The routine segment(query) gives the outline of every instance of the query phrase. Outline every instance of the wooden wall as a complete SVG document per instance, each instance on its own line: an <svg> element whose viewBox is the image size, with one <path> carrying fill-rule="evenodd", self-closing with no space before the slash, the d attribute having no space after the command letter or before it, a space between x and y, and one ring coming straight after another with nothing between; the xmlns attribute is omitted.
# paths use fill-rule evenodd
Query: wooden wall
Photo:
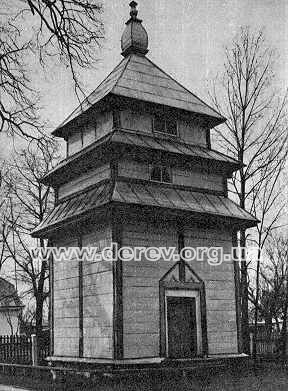
<svg viewBox="0 0 288 391"><path fill-rule="evenodd" d="M61 356L78 356L79 352L79 301L78 286L79 280L78 259L72 258L68 261L59 261L54 256L54 354ZM57 244L58 247L77 247L78 243L77 238L64 238L62 239L58 239Z"/></svg>
<svg viewBox="0 0 288 391"><path fill-rule="evenodd" d="M70 156L84 148L95 141L95 140L99 139L108 133L112 131L113 127L113 119L112 112L105 112L93 114L93 119L88 123L79 128L74 130L68 137L68 142L67 155Z"/></svg>
<svg viewBox="0 0 288 391"><path fill-rule="evenodd" d="M224 191L223 176L219 174L215 174L193 170L183 169L184 168L172 167L172 173L173 183L178 185L182 185L211 190L220 191Z"/></svg>
<svg viewBox="0 0 288 391"><path fill-rule="evenodd" d="M86 172L79 176L75 179L68 182L59 187L58 191L58 195L59 199L70 195L76 192L83 190L89 186L93 185L104 179L109 178L111 174L110 165L109 163L106 163Z"/></svg>
<svg viewBox="0 0 288 391"><path fill-rule="evenodd" d="M120 112L121 123L121 127L126 130L134 130L143 132L152 134L152 118L151 114L143 112L143 113L132 111L134 110L128 110L128 109Z"/></svg>
<svg viewBox="0 0 288 391"><path fill-rule="evenodd" d="M113 130L113 114L110 110L109 112L98 113L94 113L90 121L76 129L68 136L67 156L71 156ZM144 132L144 133L153 134L153 115L145 112L138 112L128 109L120 111L120 125L122 129ZM182 119L178 119L178 138L180 141L203 146L207 146L206 135L206 131L192 120L190 121Z"/></svg>
<svg viewBox="0 0 288 391"><path fill-rule="evenodd" d="M173 262L161 261L154 262L143 260L139 262L123 262L123 300L124 358L151 357L159 355L159 281L172 266ZM217 266L210 266L207 262L192 261L191 266L205 282L206 293L208 340L209 354L237 353L237 340L235 302L233 264L229 261ZM130 246L177 246L177 232L174 224L170 223L143 222L139 220L123 225L122 244ZM210 229L200 230L194 226L184 228L184 234L185 246L223 246L225 252L229 252L232 245L230 232Z"/></svg>
<svg viewBox="0 0 288 391"><path fill-rule="evenodd" d="M112 265L108 262L102 262L83 260L83 334L83 357L106 358L113 358L113 284ZM60 356L79 357L79 319L81 315L79 308L79 259L72 258L68 261L64 261L60 262L54 259L54 354ZM107 225L95 225L95 228L82 236L82 247L98 247L98 254L102 248L111 245L111 228ZM78 247L78 238L74 239L59 239L56 244L57 246Z"/></svg>
<svg viewBox="0 0 288 391"><path fill-rule="evenodd" d="M159 280L173 264L162 260L154 263L143 259L138 262L123 262L123 332L124 358L155 357L159 356ZM175 230L173 226L147 222L136 221L123 225L122 240L122 246L177 246L178 240Z"/></svg>
<svg viewBox="0 0 288 391"><path fill-rule="evenodd" d="M194 262L190 263L193 268L205 282L206 294L207 318L207 327L209 354L237 353L237 336L236 313L235 295L234 270L232 261L225 261L220 265L210 265L207 261L207 256L204 256L204 261ZM200 247L204 246L215 247L222 247L224 254L231 254L232 242L232 235L229 230L213 229L197 229L192 226L186 228L184 232L184 245L187 247Z"/></svg>
<svg viewBox="0 0 288 391"><path fill-rule="evenodd" d="M113 358L113 279L112 266L111 262L103 261L98 262L83 262L83 316L84 346L83 353L84 357ZM98 247L99 253L103 248L111 245L112 235L111 230L109 226L100 226L96 225L92 232L82 235L82 247Z"/></svg>
<svg viewBox="0 0 288 391"><path fill-rule="evenodd" d="M194 123L193 123L192 119L191 121L180 120L179 122L178 120L178 128L179 136L181 140L188 143L200 145L206 147L207 145L206 137L206 133L205 130L198 125Z"/></svg>
<svg viewBox="0 0 288 391"><path fill-rule="evenodd" d="M124 358L155 357L159 356L159 281L172 266L174 262L163 260L152 262L142 257L141 261L128 261L122 263L123 271L123 334ZM83 357L99 358L113 358L113 277L112 264L106 261L92 261L83 260ZM190 262L191 267L205 283L206 295L208 343L209 355L237 353L237 337L234 280L233 264L231 260L216 266L208 263L206 254L204 259ZM68 262L54 260L54 354L61 356L79 357L79 351L79 279L79 261L74 257ZM156 217L149 220L139 217L127 218L122 227L121 240L123 246L137 246L178 247L178 234L175 222L163 222ZM183 224L184 242L185 247L223 247L225 254L231 254L232 238L229 229L211 228L201 229L192 225ZM112 228L105 223L97 225L82 235L82 247L98 247L98 252L112 243ZM77 247L78 239L58 238L57 246Z"/></svg>
<svg viewBox="0 0 288 391"><path fill-rule="evenodd" d="M121 128L128 130L134 130L150 134L154 133L153 132L153 114L143 112L141 113L129 109L121 111ZM205 129L202 128L192 120L191 121L180 119L178 119L178 135L180 141L203 146L207 146Z"/></svg>
<svg viewBox="0 0 288 391"><path fill-rule="evenodd" d="M188 186L205 189L219 191L224 191L223 179L223 175L204 172L200 172L199 170L187 169L176 167L172 167L172 172L173 184ZM119 175L121 176L139 179L148 180L150 179L149 164L130 160L126 159L119 160L118 171Z"/></svg>

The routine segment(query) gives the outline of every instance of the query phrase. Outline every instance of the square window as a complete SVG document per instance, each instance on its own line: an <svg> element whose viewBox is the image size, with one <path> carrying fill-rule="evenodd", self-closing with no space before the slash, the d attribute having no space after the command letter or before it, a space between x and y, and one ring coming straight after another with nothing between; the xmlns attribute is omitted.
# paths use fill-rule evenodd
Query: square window
<svg viewBox="0 0 288 391"><path fill-rule="evenodd" d="M153 181L161 182L166 183L172 183L172 179L171 170L169 167L160 165L153 165L150 170L150 179Z"/></svg>
<svg viewBox="0 0 288 391"><path fill-rule="evenodd" d="M152 166L150 176L151 180L156 181L162 182L161 181L161 176L162 178L161 171L161 166Z"/></svg>
<svg viewBox="0 0 288 391"><path fill-rule="evenodd" d="M121 123L120 112L118 111L113 111L113 128L121 128Z"/></svg>
<svg viewBox="0 0 288 391"><path fill-rule="evenodd" d="M177 135L177 120L169 117L166 120L164 117L157 115L155 117L154 115L153 128L154 132L165 133L171 135Z"/></svg>
<svg viewBox="0 0 288 391"><path fill-rule="evenodd" d="M159 116L155 116L154 119L154 131L157 132L165 133L166 129L165 131L165 120Z"/></svg>
<svg viewBox="0 0 288 391"><path fill-rule="evenodd" d="M173 135L177 135L177 121L173 119L170 119L166 121L166 132L169 134Z"/></svg>
<svg viewBox="0 0 288 391"><path fill-rule="evenodd" d="M162 182L169 183L173 182L172 181L171 175L171 171L168 167L162 166Z"/></svg>

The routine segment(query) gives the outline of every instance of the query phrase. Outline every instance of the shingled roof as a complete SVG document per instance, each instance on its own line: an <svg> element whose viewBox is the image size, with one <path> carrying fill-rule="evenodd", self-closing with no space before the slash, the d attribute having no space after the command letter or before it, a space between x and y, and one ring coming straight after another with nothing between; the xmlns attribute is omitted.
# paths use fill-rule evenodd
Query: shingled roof
<svg viewBox="0 0 288 391"><path fill-rule="evenodd" d="M9 308L18 308L23 307L23 303L21 301L13 284L3 278L0 277L0 311Z"/></svg>
<svg viewBox="0 0 288 391"><path fill-rule="evenodd" d="M70 114L66 119L53 133L56 136L61 136L60 130L77 117L99 102L105 97L111 94L127 98L130 98L180 109L213 118L216 125L225 121L221 115L191 92L166 73L145 56L132 53L121 61L101 84L85 99L83 103Z"/></svg>

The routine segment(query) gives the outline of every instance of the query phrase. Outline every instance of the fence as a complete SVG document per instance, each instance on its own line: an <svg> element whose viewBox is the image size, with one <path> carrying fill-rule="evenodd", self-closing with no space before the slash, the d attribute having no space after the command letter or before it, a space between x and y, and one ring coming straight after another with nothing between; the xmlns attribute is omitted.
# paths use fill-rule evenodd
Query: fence
<svg viewBox="0 0 288 391"><path fill-rule="evenodd" d="M13 335L9 336L0 336L0 363L6 363L21 364L32 365L32 338L29 336L25 336ZM43 365L46 363L45 359L49 354L49 341L44 337L40 337L39 342L39 364Z"/></svg>
<svg viewBox="0 0 288 391"><path fill-rule="evenodd" d="M279 347L280 339L280 334L278 333L274 333L274 332L269 335L265 333L260 332L258 336L257 334L256 349L257 355L264 356L274 356L279 354L279 350L280 346ZM251 354L252 354L253 339L253 335L251 332L250 336L250 340Z"/></svg>

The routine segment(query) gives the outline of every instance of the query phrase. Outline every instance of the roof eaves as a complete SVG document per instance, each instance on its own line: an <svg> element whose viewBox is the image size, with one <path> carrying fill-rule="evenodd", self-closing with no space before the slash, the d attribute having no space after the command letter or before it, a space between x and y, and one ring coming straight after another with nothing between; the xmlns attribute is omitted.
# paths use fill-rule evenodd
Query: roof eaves
<svg viewBox="0 0 288 391"><path fill-rule="evenodd" d="M215 114L215 118L219 121L218 125L226 121L227 119L224 117L218 112L208 104L205 102L195 94L179 82L173 77L162 69L151 60L147 57L146 58L148 61L149 62L160 71L164 73L164 74L175 82L180 86L186 90L186 91L192 95L201 102L207 107L212 110ZM210 115L205 114L208 116Z"/></svg>
<svg viewBox="0 0 288 391"><path fill-rule="evenodd" d="M122 77L124 73L127 68L127 67L131 60L132 54L130 54L126 59L127 61L124 67L123 68L123 69L116 81L113 87L110 92L111 93L113 94L114 92L114 90L117 85L119 81Z"/></svg>
<svg viewBox="0 0 288 391"><path fill-rule="evenodd" d="M108 141L113 137L114 131L113 131L102 137L102 138L95 141L93 143L82 149L78 152L67 158L59 162L59 164L57 165L51 170L41 178L41 183L45 184L49 184L49 177L59 170L60 169L67 166L69 164L76 160L81 156L85 155L85 153L89 153L92 150L97 146L102 144Z"/></svg>
<svg viewBox="0 0 288 391"><path fill-rule="evenodd" d="M88 190L82 191L76 194L72 194L71 196L64 199L60 201L42 223L31 232L30 233L32 237L42 237L49 232L54 231L59 227L63 227L65 225L70 224L76 221L84 219L91 213L96 210L103 207L107 204L111 202L113 193L114 191L115 183L113 183L109 180L105 180L100 183L94 186ZM58 206L70 200L75 199L85 193L89 193L93 189L101 188L101 186L104 193L107 192L104 195L105 200L100 201L98 205L90 207L78 213L77 212L70 216L62 218L64 219L54 221L54 223L52 218L52 224L49 220L50 216ZM49 221L47 225L45 225L45 221ZM104 187L103 189L103 184L105 181Z"/></svg>
<svg viewBox="0 0 288 391"><path fill-rule="evenodd" d="M94 105L92 104L88 107L86 109L82 110L82 106L86 103L88 102L88 104L91 97L95 92L97 90L104 84L118 67L120 67L123 62L127 61L127 63L130 61L130 58L123 58L119 64L115 67L113 69L101 83L80 103L72 112L51 134L57 137L61 137L62 129L69 124L72 120L76 118L74 115L79 109L80 107L81 111L80 115L84 113L90 108ZM102 99L110 93L114 88L120 77L122 76L123 72L120 73L120 74L112 84L111 90L107 92ZM126 69L127 64L125 64L123 70Z"/></svg>

